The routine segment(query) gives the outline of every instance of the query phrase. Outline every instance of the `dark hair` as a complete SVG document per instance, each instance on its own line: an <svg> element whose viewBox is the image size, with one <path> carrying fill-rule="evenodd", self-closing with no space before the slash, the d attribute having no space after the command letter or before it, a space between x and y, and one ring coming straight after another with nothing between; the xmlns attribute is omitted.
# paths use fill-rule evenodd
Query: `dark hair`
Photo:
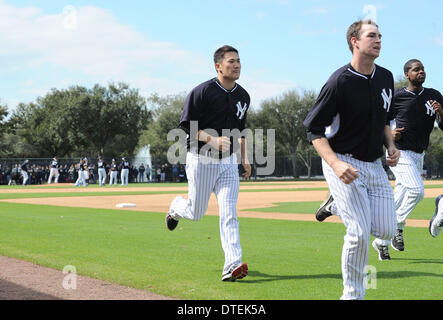
<svg viewBox="0 0 443 320"><path fill-rule="evenodd" d="M406 74L411 69L413 64L419 62L417 63L421 63L421 61L417 59L411 59L405 63L404 68L404 73Z"/></svg>
<svg viewBox="0 0 443 320"><path fill-rule="evenodd" d="M238 50L231 46L227 45L225 45L216 50L214 54L214 63L218 63L223 60L225 53L230 52L236 52L238 55Z"/></svg>
<svg viewBox="0 0 443 320"><path fill-rule="evenodd" d="M367 20L360 20L355 22L348 28L347 33L347 41L350 51L353 52L353 46L351 42L351 38L356 37L359 41L361 34L361 29L363 25L367 24L371 25L375 25L378 29L378 25L375 22L370 19L365 19Z"/></svg>

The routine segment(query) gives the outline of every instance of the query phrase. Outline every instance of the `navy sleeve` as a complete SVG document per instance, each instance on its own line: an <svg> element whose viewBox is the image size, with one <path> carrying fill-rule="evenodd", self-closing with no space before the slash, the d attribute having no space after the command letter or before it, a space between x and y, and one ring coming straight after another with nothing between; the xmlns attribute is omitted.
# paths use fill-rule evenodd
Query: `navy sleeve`
<svg viewBox="0 0 443 320"><path fill-rule="evenodd" d="M443 129L443 119L440 119L439 115L440 114L436 113L436 120L438 124L438 126L442 131ZM437 100L441 105L443 109L443 98L442 94L438 91L437 92Z"/></svg>
<svg viewBox="0 0 443 320"><path fill-rule="evenodd" d="M248 106L247 111L246 111L244 116L242 120L241 121L240 125L240 129L238 130L243 131L246 127L247 112L249 111L250 105L250 98L249 94L245 91L246 99Z"/></svg>
<svg viewBox="0 0 443 320"><path fill-rule="evenodd" d="M199 121L201 107L203 103L203 90L199 90L196 88L190 92L186 98L180 121L179 127L183 129L187 133L189 134L190 128L190 121Z"/></svg>
<svg viewBox="0 0 443 320"><path fill-rule="evenodd" d="M325 137L325 128L331 124L333 120L337 113L337 79L329 79L327 83L323 86L317 99L312 109L311 109L303 123L307 130L307 137L310 142L318 138Z"/></svg>

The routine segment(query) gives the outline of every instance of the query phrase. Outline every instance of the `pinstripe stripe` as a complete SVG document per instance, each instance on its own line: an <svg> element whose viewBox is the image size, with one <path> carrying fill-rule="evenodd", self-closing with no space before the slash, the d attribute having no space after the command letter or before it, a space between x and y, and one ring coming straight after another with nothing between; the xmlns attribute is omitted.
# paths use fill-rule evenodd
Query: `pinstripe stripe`
<svg viewBox="0 0 443 320"><path fill-rule="evenodd" d="M386 174L379 159L373 162L363 162L348 156L337 154L339 159L348 163L358 170L359 177L350 184L344 184L335 174L332 168L322 159L323 172L328 184L340 217L346 227L346 233L342 253L343 294L341 299L363 299L365 294L364 281L364 270L368 261L370 235L390 240L394 234L396 221L395 222L394 200L392 191Z"/></svg>
<svg viewBox="0 0 443 320"><path fill-rule="evenodd" d="M396 167L392 167L391 170L394 174L396 179L395 183L394 194L395 204L396 208L398 229L402 229L403 230L406 223L406 219L415 207L424 197L424 185L422 175L422 171L425 153L418 153L407 150L401 150L401 155L398 163Z"/></svg>
<svg viewBox="0 0 443 320"><path fill-rule="evenodd" d="M111 186L112 184L117 185L117 180L118 172L116 171L111 171L110 176L110 181L109 185Z"/></svg>
<svg viewBox="0 0 443 320"><path fill-rule="evenodd" d="M228 271L230 267L241 263L242 251L240 243L239 226L236 209L239 190L239 182L237 158L235 153L228 158L220 159L214 159L188 152L186 159L186 172L188 180L188 199L181 197L177 197L172 201L170 210L171 214L175 219L179 219L183 218L194 221L200 220L206 212L211 194L215 192L219 207L219 219L221 244L225 255L225 259L223 273Z"/></svg>
<svg viewBox="0 0 443 320"><path fill-rule="evenodd" d="M122 169L121 172L121 184L122 186L127 185L128 185L129 169Z"/></svg>
<svg viewBox="0 0 443 320"><path fill-rule="evenodd" d="M101 186L105 184L106 182L106 170L103 168L99 168L98 171L99 181L99 185Z"/></svg>

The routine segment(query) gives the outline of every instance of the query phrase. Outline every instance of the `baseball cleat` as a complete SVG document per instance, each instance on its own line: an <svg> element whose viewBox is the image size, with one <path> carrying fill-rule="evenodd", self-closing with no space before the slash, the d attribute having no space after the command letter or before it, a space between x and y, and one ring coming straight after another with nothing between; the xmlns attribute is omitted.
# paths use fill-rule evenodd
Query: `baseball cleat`
<svg viewBox="0 0 443 320"><path fill-rule="evenodd" d="M327 218L332 215L331 210L332 204L334 199L333 198L330 192L329 191L326 198L323 202L318 209L315 215L316 219L320 222L324 221Z"/></svg>
<svg viewBox="0 0 443 320"><path fill-rule="evenodd" d="M429 231L432 237L437 237L441 231L443 227L443 209L442 211L441 209L439 213L439 201L443 198L443 194L437 197L435 202L436 206L435 213L431 220L430 219L429 227Z"/></svg>
<svg viewBox="0 0 443 320"><path fill-rule="evenodd" d="M392 248L398 251L404 251L404 243L403 234L403 230L398 229L397 232L393 238L391 242L391 246L394 247Z"/></svg>
<svg viewBox="0 0 443 320"><path fill-rule="evenodd" d="M168 213L166 216L166 225L168 229L168 230L173 231L177 226L179 221L175 219Z"/></svg>
<svg viewBox="0 0 443 320"><path fill-rule="evenodd" d="M380 246L376 244L375 239L372 243L372 245L377 252L378 253L378 257L380 261L389 260L391 259L389 253L388 246Z"/></svg>
<svg viewBox="0 0 443 320"><path fill-rule="evenodd" d="M241 279L247 276L248 272L248 267L246 263L242 263L242 264L231 267L231 269L226 273L222 275L222 281L236 281L237 279Z"/></svg>

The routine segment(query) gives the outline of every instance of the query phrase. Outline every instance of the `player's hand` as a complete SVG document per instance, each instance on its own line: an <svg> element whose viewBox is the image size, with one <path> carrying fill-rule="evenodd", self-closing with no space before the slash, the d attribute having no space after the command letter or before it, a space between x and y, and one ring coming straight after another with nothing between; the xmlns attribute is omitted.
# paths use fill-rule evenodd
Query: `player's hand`
<svg viewBox="0 0 443 320"><path fill-rule="evenodd" d="M437 111L441 108L441 104L438 102L434 100L430 100L431 105L433 108L435 112L439 112Z"/></svg>
<svg viewBox="0 0 443 320"><path fill-rule="evenodd" d="M222 137L216 137L211 139L211 146L217 150L223 152L229 151L231 143L229 138L225 136L220 136Z"/></svg>
<svg viewBox="0 0 443 320"><path fill-rule="evenodd" d="M251 173L251 168L250 164L244 163L242 163L242 165L245 171L242 175L245 179L248 179L250 177Z"/></svg>
<svg viewBox="0 0 443 320"><path fill-rule="evenodd" d="M392 131L392 137L394 141L398 141L401 137L401 132L404 131L405 128L397 128L393 130Z"/></svg>
<svg viewBox="0 0 443 320"><path fill-rule="evenodd" d="M396 166L399 160L400 156L400 152L397 148L393 147L389 147L391 148L388 148L388 153L386 157L386 161L387 165L392 167Z"/></svg>
<svg viewBox="0 0 443 320"><path fill-rule="evenodd" d="M334 162L331 166L334 171L334 172L340 180L346 184L351 184L354 180L358 178L358 170L354 168L349 164L343 161L339 160L339 161Z"/></svg>

